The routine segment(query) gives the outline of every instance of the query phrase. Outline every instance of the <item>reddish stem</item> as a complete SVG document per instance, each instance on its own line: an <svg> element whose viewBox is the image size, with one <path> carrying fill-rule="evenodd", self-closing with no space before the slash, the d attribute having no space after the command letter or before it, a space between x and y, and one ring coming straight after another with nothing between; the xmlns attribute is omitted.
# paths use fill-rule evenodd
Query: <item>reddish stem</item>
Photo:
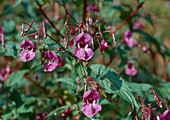
<svg viewBox="0 0 170 120"><path fill-rule="evenodd" d="M24 75L25 78L37 86L49 93L58 99L61 105L65 104L64 103L61 97L57 95L53 92L52 93L50 89L48 89L34 80L29 77L30 76Z"/></svg>
<svg viewBox="0 0 170 120"><path fill-rule="evenodd" d="M85 23L86 15L87 2L87 0L84 0L83 13L83 23Z"/></svg>
<svg viewBox="0 0 170 120"><path fill-rule="evenodd" d="M116 116L118 108L119 96L117 96L115 107L114 113L113 116L113 120L116 120Z"/></svg>
<svg viewBox="0 0 170 120"><path fill-rule="evenodd" d="M64 38L64 37L55 26L53 22L51 21L43 10L41 5L37 4L39 5L39 10L43 16L47 19L51 26L56 30L57 34L63 38Z"/></svg>

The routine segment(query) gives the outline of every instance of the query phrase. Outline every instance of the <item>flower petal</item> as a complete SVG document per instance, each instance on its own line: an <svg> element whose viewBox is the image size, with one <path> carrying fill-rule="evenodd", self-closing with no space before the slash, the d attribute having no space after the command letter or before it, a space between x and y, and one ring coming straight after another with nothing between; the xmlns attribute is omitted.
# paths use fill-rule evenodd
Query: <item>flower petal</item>
<svg viewBox="0 0 170 120"><path fill-rule="evenodd" d="M32 49L35 48L34 44L31 40L25 39L27 40L23 40L21 43L21 48L22 46L25 50L29 45Z"/></svg>
<svg viewBox="0 0 170 120"><path fill-rule="evenodd" d="M85 92L83 96L84 101L87 101L85 100L89 99L89 97L92 92L92 90L89 90Z"/></svg>
<svg viewBox="0 0 170 120"><path fill-rule="evenodd" d="M93 104L93 115L94 115L100 111L102 110L100 109L102 109L100 104L95 104L97 103Z"/></svg>
<svg viewBox="0 0 170 120"><path fill-rule="evenodd" d="M69 42L69 47L72 48L74 44L74 36Z"/></svg>
<svg viewBox="0 0 170 120"><path fill-rule="evenodd" d="M58 60L57 67L63 67L65 64L65 62L63 58L59 56L58 55Z"/></svg>
<svg viewBox="0 0 170 120"><path fill-rule="evenodd" d="M88 60L92 58L93 54L94 54L92 49L90 48L85 48L85 60Z"/></svg>
<svg viewBox="0 0 170 120"><path fill-rule="evenodd" d="M91 41L91 37L86 33L81 33L78 35L77 36L75 39L76 44L83 42L84 39L85 44L91 45L92 39Z"/></svg>
<svg viewBox="0 0 170 120"><path fill-rule="evenodd" d="M127 45L130 47L136 46L137 45L137 41L135 39L131 38L127 40Z"/></svg>
<svg viewBox="0 0 170 120"><path fill-rule="evenodd" d="M55 59L55 60L58 59L58 55L53 51L48 50L46 54L46 58L50 60Z"/></svg>
<svg viewBox="0 0 170 120"><path fill-rule="evenodd" d="M165 110L162 114L160 120L170 120L170 110Z"/></svg>
<svg viewBox="0 0 170 120"><path fill-rule="evenodd" d="M45 63L43 69L46 73L47 71L50 72L54 70L57 66L58 65L53 64L49 62L47 63Z"/></svg>
<svg viewBox="0 0 170 120"><path fill-rule="evenodd" d="M94 113L93 115L92 109L92 105L90 104L86 104L82 106L82 111L85 115L89 117L93 117Z"/></svg>
<svg viewBox="0 0 170 120"><path fill-rule="evenodd" d="M31 60L35 57L35 53L31 51L24 51L20 53L20 56L23 61L26 62Z"/></svg>
<svg viewBox="0 0 170 120"><path fill-rule="evenodd" d="M75 48L74 50L74 54L78 59L85 60L85 50L80 48Z"/></svg>

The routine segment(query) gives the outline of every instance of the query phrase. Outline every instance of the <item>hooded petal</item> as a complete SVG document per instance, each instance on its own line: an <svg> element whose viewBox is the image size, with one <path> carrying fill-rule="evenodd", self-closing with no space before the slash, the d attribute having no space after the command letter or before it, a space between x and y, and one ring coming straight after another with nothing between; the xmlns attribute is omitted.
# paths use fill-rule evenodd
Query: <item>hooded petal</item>
<svg viewBox="0 0 170 120"><path fill-rule="evenodd" d="M85 48L85 60L88 60L92 58L93 54L94 54L92 49L90 48Z"/></svg>
<svg viewBox="0 0 170 120"><path fill-rule="evenodd" d="M107 42L103 39L101 42L101 50L103 51L107 49L108 49L109 46Z"/></svg>
<svg viewBox="0 0 170 120"><path fill-rule="evenodd" d="M85 115L89 117L93 117L94 113L93 115L92 109L92 105L90 104L86 104L82 106L82 111Z"/></svg>
<svg viewBox="0 0 170 120"><path fill-rule="evenodd" d="M63 67L65 64L65 62L63 58L59 56L58 55L58 60L57 67Z"/></svg>
<svg viewBox="0 0 170 120"><path fill-rule="evenodd" d="M75 48L74 50L74 54L78 59L85 60L85 50L80 48Z"/></svg>
<svg viewBox="0 0 170 120"><path fill-rule="evenodd" d="M94 90L89 90L85 92L83 96L84 101L85 101L91 98L94 100L96 100L96 101L100 99L100 96L98 92Z"/></svg>
<svg viewBox="0 0 170 120"><path fill-rule="evenodd" d="M133 32L129 30L128 30L124 33L124 37L131 38L133 36Z"/></svg>
<svg viewBox="0 0 170 120"><path fill-rule="evenodd" d="M92 92L92 90L89 90L85 92L83 96L84 101L88 100L91 96L90 95Z"/></svg>
<svg viewBox="0 0 170 120"><path fill-rule="evenodd" d="M29 45L33 50L35 48L34 44L31 40L25 39L27 40L23 40L21 43L21 48L22 46L25 50Z"/></svg>
<svg viewBox="0 0 170 120"><path fill-rule="evenodd" d="M74 38L72 38L69 42L69 47L72 48L74 44Z"/></svg>
<svg viewBox="0 0 170 120"><path fill-rule="evenodd" d="M46 72L48 71L49 72L53 71L53 70L58 66L49 62L47 63L45 63L44 66L43 70Z"/></svg>
<svg viewBox="0 0 170 120"><path fill-rule="evenodd" d="M75 39L76 44L80 43L84 41L85 43L86 44L91 45L91 41L92 41L90 36L86 33L81 33L78 35L77 36Z"/></svg>
<svg viewBox="0 0 170 120"><path fill-rule="evenodd" d="M26 62L31 60L35 57L35 53L31 51L24 51L20 53L20 56L23 61Z"/></svg>
<svg viewBox="0 0 170 120"><path fill-rule="evenodd" d="M134 26L133 24L133 29L137 29L142 28L145 26L139 21L135 21Z"/></svg>
<svg viewBox="0 0 170 120"><path fill-rule="evenodd" d="M58 55L53 51L48 50L46 54L46 58L50 60L55 59L55 60L58 59Z"/></svg>
<svg viewBox="0 0 170 120"><path fill-rule="evenodd" d="M93 115L94 115L100 111L101 111L102 108L100 104L95 104L97 103L93 104Z"/></svg>
<svg viewBox="0 0 170 120"><path fill-rule="evenodd" d="M92 89L93 95L93 97L92 98L97 101L98 100L100 99L100 95L97 91L93 90Z"/></svg>

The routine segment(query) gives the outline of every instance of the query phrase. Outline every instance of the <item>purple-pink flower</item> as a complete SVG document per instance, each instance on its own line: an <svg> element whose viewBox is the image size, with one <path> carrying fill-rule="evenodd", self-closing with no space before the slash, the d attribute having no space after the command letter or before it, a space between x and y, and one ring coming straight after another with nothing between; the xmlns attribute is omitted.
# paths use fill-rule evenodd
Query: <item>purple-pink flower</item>
<svg viewBox="0 0 170 120"><path fill-rule="evenodd" d="M44 68L42 69L46 72L49 71L49 72L53 71L56 67L63 67L65 64L65 62L62 57L59 56L53 51L48 50L46 54L46 58L50 61L49 62L44 64Z"/></svg>
<svg viewBox="0 0 170 120"><path fill-rule="evenodd" d="M133 63L128 63L128 67L126 71L124 72L128 75L133 76L137 74L137 71L134 67Z"/></svg>
<svg viewBox="0 0 170 120"><path fill-rule="evenodd" d="M10 68L11 62L8 62L6 68L1 70L0 71L0 78L3 83L6 79L7 81L8 76L13 72Z"/></svg>
<svg viewBox="0 0 170 120"><path fill-rule="evenodd" d="M20 54L21 59L25 62L32 60L35 56L35 53L36 49L33 42L30 40L23 40L21 43L21 48L24 48L24 52L23 50Z"/></svg>
<svg viewBox="0 0 170 120"><path fill-rule="evenodd" d="M88 60L92 58L93 54L94 54L92 49L88 47L91 45L92 41L90 36L86 33L79 33L81 34L77 35L76 39L75 37L76 47L74 51L74 54L78 59L83 60Z"/></svg>
<svg viewBox="0 0 170 120"><path fill-rule="evenodd" d="M101 111L102 107L101 109L101 105L96 103L100 98L100 96L98 92L94 90L88 90L90 91L86 91L83 96L83 99L85 103L86 104L82 106L82 110L85 115L89 117L93 117L94 115L100 111Z"/></svg>
<svg viewBox="0 0 170 120"><path fill-rule="evenodd" d="M108 49L109 46L107 42L103 39L101 42L101 50L103 51L107 49Z"/></svg>
<svg viewBox="0 0 170 120"><path fill-rule="evenodd" d="M133 29L137 29L142 28L145 26L139 21L135 21L134 26L133 24Z"/></svg>
<svg viewBox="0 0 170 120"><path fill-rule="evenodd" d="M160 120L170 120L170 110L165 110L162 114L160 118Z"/></svg>
<svg viewBox="0 0 170 120"><path fill-rule="evenodd" d="M136 46L137 45L137 41L134 39L133 39L132 35L133 37L133 32L129 30L127 30L124 34L124 36L122 42L124 44L126 44L130 47Z"/></svg>

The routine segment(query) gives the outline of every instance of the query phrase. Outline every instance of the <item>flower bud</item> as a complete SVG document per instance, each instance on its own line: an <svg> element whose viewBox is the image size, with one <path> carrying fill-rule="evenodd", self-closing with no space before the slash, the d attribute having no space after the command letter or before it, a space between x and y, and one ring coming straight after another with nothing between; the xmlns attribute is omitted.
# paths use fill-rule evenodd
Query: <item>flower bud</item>
<svg viewBox="0 0 170 120"><path fill-rule="evenodd" d="M101 42L101 50L104 51L107 49L108 49L109 46L107 42L103 39Z"/></svg>

